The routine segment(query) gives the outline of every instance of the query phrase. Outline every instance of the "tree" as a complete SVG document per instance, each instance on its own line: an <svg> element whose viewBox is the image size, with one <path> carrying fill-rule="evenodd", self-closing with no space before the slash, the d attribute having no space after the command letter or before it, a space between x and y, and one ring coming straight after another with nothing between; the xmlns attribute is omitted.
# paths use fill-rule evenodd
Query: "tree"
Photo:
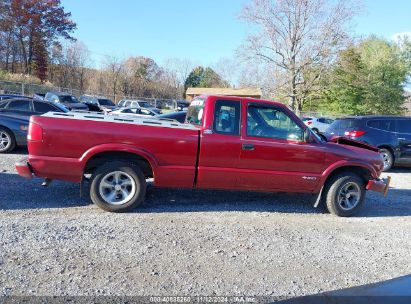
<svg viewBox="0 0 411 304"><path fill-rule="evenodd" d="M328 89L324 91L322 106L325 109L341 113L354 115L369 114L396 114L401 113L404 100L404 87L410 74L410 66L406 49L401 49L397 44L381 39L375 37L371 37L340 52L338 60L335 66L332 70L327 80L327 85Z"/></svg>
<svg viewBox="0 0 411 304"><path fill-rule="evenodd" d="M185 91L189 87L227 87L228 83L221 78L212 68L208 67L205 68L200 66L193 69L187 78L185 82Z"/></svg>
<svg viewBox="0 0 411 304"><path fill-rule="evenodd" d="M118 88L120 77L124 67L124 62L118 58L114 56L106 56L104 66L104 70L106 73L109 87L111 88L111 94L115 100L118 92Z"/></svg>
<svg viewBox="0 0 411 304"><path fill-rule="evenodd" d="M71 40L75 40L70 34L76 29L76 25L70 18L72 14L65 12L59 0L6 0L0 5L1 15L0 31L6 39L6 68L9 68L8 64L11 54L13 65L16 57L20 57L20 62L24 67L25 74L31 74L34 66L36 72L40 78L44 79L45 71L47 68L48 50L54 44L59 44L61 38Z"/></svg>
<svg viewBox="0 0 411 304"><path fill-rule="evenodd" d="M245 6L241 18L258 27L258 32L249 36L244 48L245 52L244 56L250 59L257 57L263 60L282 71L282 81L276 84L278 89L285 96L289 98L289 104L292 109L298 112L302 109L304 102L311 91L319 82L330 61L332 61L335 55L346 43L348 39L346 27L353 16L356 8L349 1L341 0L336 1L316 0L252 0L250 5Z"/></svg>

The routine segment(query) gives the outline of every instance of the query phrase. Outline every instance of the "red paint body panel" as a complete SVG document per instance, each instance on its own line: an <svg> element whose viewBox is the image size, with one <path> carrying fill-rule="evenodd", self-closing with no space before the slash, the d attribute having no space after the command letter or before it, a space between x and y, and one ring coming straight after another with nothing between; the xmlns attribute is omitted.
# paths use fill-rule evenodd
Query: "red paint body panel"
<svg viewBox="0 0 411 304"><path fill-rule="evenodd" d="M18 162L15 164L16 168L17 171L20 176L30 179L33 177L33 174L29 165L28 164L27 160L23 160L19 162Z"/></svg>
<svg viewBox="0 0 411 304"><path fill-rule="evenodd" d="M348 144L326 143L314 138L311 143L247 136L246 131L247 105L254 103L265 104L277 107L289 115L296 124L302 128L307 128L284 104L267 101L235 97L208 96L204 107L202 126L197 128L167 127L103 121L32 116L31 125L36 124L36 141L29 139L28 143L29 153L29 163L33 173L38 176L80 183L88 160L99 153L110 152L129 152L144 158L149 162L153 171L155 186L165 187L254 190L259 191L274 191L318 193L328 177L334 170L346 166L355 166L367 169L375 180L382 171L382 161L376 152ZM217 100L229 100L239 102L241 106L241 123L239 136L213 133L214 106ZM16 166L23 177L28 175L24 166ZM254 150L242 150L243 144L254 144Z"/></svg>

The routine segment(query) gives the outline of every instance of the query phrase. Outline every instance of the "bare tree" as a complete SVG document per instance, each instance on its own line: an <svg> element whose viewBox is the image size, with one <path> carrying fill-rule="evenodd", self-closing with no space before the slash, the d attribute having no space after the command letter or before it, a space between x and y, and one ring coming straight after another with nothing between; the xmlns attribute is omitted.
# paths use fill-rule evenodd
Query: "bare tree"
<svg viewBox="0 0 411 304"><path fill-rule="evenodd" d="M244 7L242 18L248 22L257 26L258 32L248 37L243 54L250 59L258 58L277 68L282 75L282 81L277 80L276 86L283 91L283 95L289 98L289 106L297 112L301 111L306 97L319 81L329 63L349 39L346 29L358 8L353 2L346 0L329 1L325 0L252 0L250 4Z"/></svg>
<svg viewBox="0 0 411 304"><path fill-rule="evenodd" d="M104 66L104 70L106 73L108 78L108 82L111 88L111 89L112 94L114 98L115 100L118 92L120 77L122 71L124 67L124 61L114 56L106 56Z"/></svg>

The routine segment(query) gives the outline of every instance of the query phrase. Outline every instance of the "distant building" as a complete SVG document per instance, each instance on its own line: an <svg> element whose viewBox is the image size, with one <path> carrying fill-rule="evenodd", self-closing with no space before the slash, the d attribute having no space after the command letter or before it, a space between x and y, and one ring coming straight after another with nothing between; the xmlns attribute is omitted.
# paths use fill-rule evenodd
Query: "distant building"
<svg viewBox="0 0 411 304"><path fill-rule="evenodd" d="M231 88L188 88L186 92L186 99L189 101L200 95L216 95L231 96L248 97L260 99L262 97L262 93L260 88L243 88L239 89Z"/></svg>

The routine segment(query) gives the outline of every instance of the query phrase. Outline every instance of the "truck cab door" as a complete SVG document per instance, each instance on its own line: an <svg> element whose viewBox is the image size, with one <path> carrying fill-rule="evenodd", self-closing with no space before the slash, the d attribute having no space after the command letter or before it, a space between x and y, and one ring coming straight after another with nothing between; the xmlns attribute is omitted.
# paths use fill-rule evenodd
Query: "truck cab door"
<svg viewBox="0 0 411 304"><path fill-rule="evenodd" d="M240 134L241 101L221 99L214 100L210 100L208 104L208 111L213 110L212 121L206 122L207 126L202 131L200 142L198 164L198 169L196 185L197 188L214 189L234 189L238 188L237 177L237 172L241 147Z"/></svg>
<svg viewBox="0 0 411 304"><path fill-rule="evenodd" d="M308 143L304 141L304 127L299 123L285 110L274 105L250 102L243 108L243 115L247 121L243 124L240 159L240 169L238 173L239 184L242 188L250 190L269 191L302 192L309 192L314 190L318 184L325 166L325 158L324 145L316 142Z"/></svg>
<svg viewBox="0 0 411 304"><path fill-rule="evenodd" d="M401 119L397 120L397 128L398 132L397 135L399 150L398 157L399 155L398 162L400 162L411 163L411 119Z"/></svg>

